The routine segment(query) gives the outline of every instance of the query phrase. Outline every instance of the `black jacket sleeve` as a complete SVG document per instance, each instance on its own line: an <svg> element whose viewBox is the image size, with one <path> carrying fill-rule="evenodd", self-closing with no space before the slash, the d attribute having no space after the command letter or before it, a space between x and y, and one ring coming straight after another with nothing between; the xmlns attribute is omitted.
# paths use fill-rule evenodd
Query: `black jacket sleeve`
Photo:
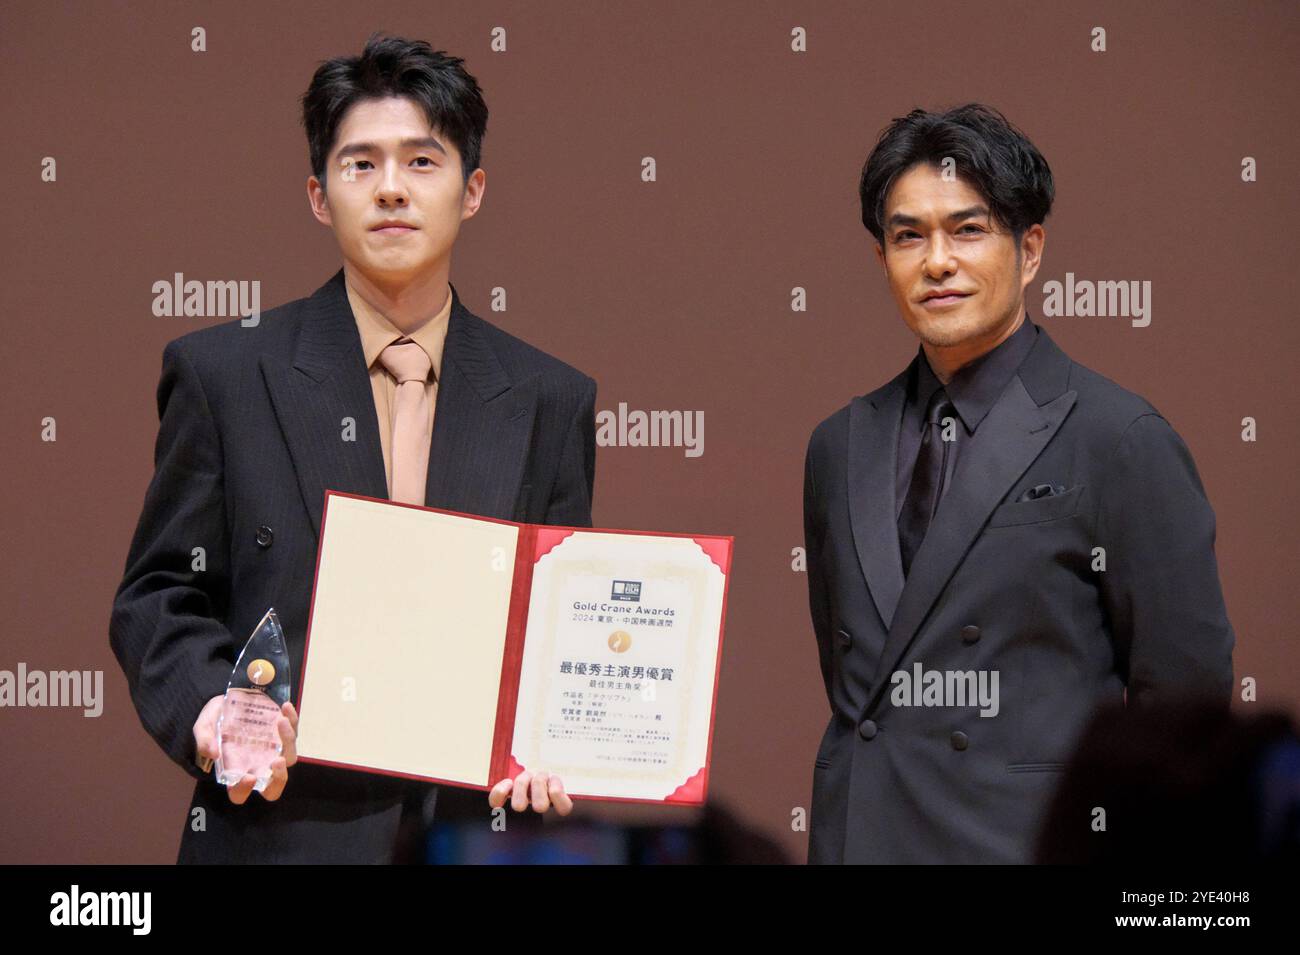
<svg viewBox="0 0 1300 955"><path fill-rule="evenodd" d="M1190 453L1183 441L1162 416L1147 412L1130 423L1112 455L1099 505L1096 543L1105 549L1106 568L1098 572L1100 589L1117 655L1117 667L1126 680L1128 706L1161 702L1187 695L1207 696L1227 705L1233 687L1232 651L1235 639L1225 608L1214 551L1215 519Z"/></svg>
<svg viewBox="0 0 1300 955"><path fill-rule="evenodd" d="M126 676L132 699L143 725L171 759L197 779L207 777L196 764L192 727L206 701L225 691L233 666L234 642L222 620L229 595L229 545L225 515L220 441L202 385L180 339L166 345L157 397L160 425L155 448L155 469L127 557L124 576L114 598L109 629L111 647ZM195 548L202 547L206 568L197 570Z"/></svg>
<svg viewBox="0 0 1300 955"><path fill-rule="evenodd" d="M809 444L805 459L803 503L806 570L810 612L817 644L820 667L828 699L833 707L832 691L831 624L825 572L822 557L823 522L819 516L820 508L817 498L813 456L813 438Z"/></svg>

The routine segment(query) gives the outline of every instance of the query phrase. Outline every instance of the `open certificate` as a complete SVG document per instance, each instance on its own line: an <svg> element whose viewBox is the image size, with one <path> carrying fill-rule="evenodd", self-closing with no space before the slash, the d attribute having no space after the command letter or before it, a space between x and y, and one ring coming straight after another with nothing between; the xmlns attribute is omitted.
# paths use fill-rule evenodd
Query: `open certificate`
<svg viewBox="0 0 1300 955"><path fill-rule="evenodd" d="M483 789L525 770L556 773L575 797L694 804L705 800L733 537L525 525L328 490L299 695L298 754L302 760Z"/></svg>

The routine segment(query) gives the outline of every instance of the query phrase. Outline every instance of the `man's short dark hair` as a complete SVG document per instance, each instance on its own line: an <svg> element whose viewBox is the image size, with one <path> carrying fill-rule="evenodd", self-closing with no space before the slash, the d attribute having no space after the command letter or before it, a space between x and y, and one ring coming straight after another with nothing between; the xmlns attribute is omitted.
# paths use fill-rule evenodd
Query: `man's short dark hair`
<svg viewBox="0 0 1300 955"><path fill-rule="evenodd" d="M325 185L325 165L344 114L355 102L392 96L410 97L422 108L430 124L454 142L460 154L464 180L478 167L489 113L476 79L464 69L463 60L432 49L428 42L372 35L360 56L336 58L320 63L302 100L302 119L306 130L313 174Z"/></svg>
<svg viewBox="0 0 1300 955"><path fill-rule="evenodd" d="M1055 196L1051 169L1036 147L997 110L975 102L938 113L915 108L905 117L897 118L886 128L863 167L859 188L863 224L879 243L884 243L884 202L895 180L918 163L941 167L943 159L953 159L957 177L977 190L989 207L992 220L1012 232L1017 244L1029 226L1042 223L1049 213Z"/></svg>

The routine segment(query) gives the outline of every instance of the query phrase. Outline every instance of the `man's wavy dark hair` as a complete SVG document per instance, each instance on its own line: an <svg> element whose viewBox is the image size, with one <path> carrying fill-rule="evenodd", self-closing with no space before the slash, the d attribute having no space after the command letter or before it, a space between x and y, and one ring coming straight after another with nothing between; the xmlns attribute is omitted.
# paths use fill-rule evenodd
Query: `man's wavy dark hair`
<svg viewBox="0 0 1300 955"><path fill-rule="evenodd" d="M863 167L859 189L863 224L879 243L884 243L884 208L886 197L897 178L917 164L940 166L947 157L955 161L955 174L979 192L989 207L992 220L1013 233L1017 245L1028 227L1042 223L1049 214L1055 196L1051 169L1036 147L997 110L977 103L971 103L939 113L916 108L904 117L897 118L885 129Z"/></svg>
<svg viewBox="0 0 1300 955"><path fill-rule="evenodd" d="M396 96L412 98L424 111L431 126L453 141L461 156L462 172L465 179L480 165L482 144L489 113L476 79L464 69L463 60L432 49L427 42L373 34L360 56L339 57L320 63L302 100L302 119L307 134L312 172L325 186L326 160L334 145L337 128L348 108L358 101Z"/></svg>

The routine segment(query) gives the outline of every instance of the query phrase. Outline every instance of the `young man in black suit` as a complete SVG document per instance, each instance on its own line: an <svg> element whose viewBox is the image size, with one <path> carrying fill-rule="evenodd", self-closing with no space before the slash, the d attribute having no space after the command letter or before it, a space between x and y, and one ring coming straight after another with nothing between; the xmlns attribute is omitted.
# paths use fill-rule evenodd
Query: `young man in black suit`
<svg viewBox="0 0 1300 955"><path fill-rule="evenodd" d="M158 397L160 419L155 468L112 611L110 637L143 724L169 756L197 780L179 859L194 862L390 862L403 808L431 815L436 787L385 776L295 762L296 713L285 703L278 723L285 750L265 791L251 800L252 776L227 790L212 779L216 717L237 653L267 608L274 605L286 633L294 678L300 670L324 495L327 488L519 521L590 527L595 452L593 379L468 312L449 280L452 248L462 222L475 214L484 198L485 174L479 165L488 107L463 61L406 39L373 37L359 57L331 59L318 68L302 103L312 166L307 192L314 216L335 232L344 267L312 295L271 310L246 328L238 319L186 335L166 345ZM497 784L488 803L566 814L572 806L559 777L525 773ZM194 570L195 547L206 552L206 569Z"/></svg>
<svg viewBox="0 0 1300 955"><path fill-rule="evenodd" d="M1090 712L1105 701L1140 706L1177 697L1206 697L1226 706L1231 691L1233 634L1221 594L1214 551L1215 521L1190 453L1170 424L1145 400L1070 359L1026 314L1023 292L1038 272L1054 190L1050 169L1038 150L995 111L973 104L939 114L916 110L889 126L864 166L860 186L862 214L901 316L921 343L911 365L883 387L855 399L815 428L806 455L804 505L810 607L831 716L815 760L809 862L1027 862L1039 819Z"/></svg>

